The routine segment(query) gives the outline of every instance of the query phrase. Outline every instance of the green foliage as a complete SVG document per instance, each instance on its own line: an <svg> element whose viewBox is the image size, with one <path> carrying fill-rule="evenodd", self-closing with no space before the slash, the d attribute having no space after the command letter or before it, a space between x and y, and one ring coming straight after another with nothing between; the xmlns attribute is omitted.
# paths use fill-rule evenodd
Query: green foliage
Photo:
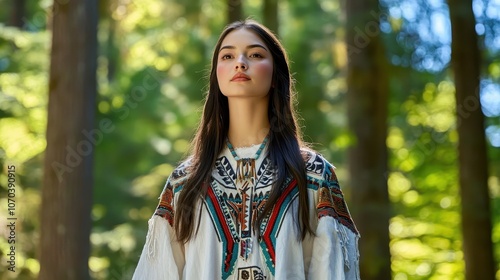
<svg viewBox="0 0 500 280"><path fill-rule="evenodd" d="M88 133L95 143L93 225L91 237L92 253L89 263L93 279L130 279L145 240L148 220L156 207L157 199L168 176L178 162L188 154L190 140L197 125L206 88L211 55L219 32L225 24L221 11L225 9L225 1L192 1L168 0L118 1L110 0L102 2L99 32L98 91L96 129ZM393 217L390 225L393 279L463 279L464 266L460 230L460 202L458 192L456 120L454 110L454 87L445 66L441 71L429 72L411 64L411 53L417 48L402 38L412 38L412 32L418 32L406 18L390 16L387 20L391 28L382 29L388 57L392 63L388 71L390 76L389 131L387 142L390 157L388 178L390 199L393 205ZM0 179L1 191L6 190L6 166L16 164L19 230L17 273L6 272L6 265L0 266L0 278L34 279L40 270L36 256L39 228L40 188L43 172L50 44L50 34L40 16L50 19L49 6L45 1L27 1L27 31L0 25L0 160L3 167ZM293 0L280 2L280 35L291 59L305 139L336 165L341 183L347 196L351 195L347 176L345 150L354 140L346 126L344 69L347 56L343 38L345 31L339 2L322 0L314 2ZM494 242L496 257L500 260L500 150L491 146L489 150ZM485 77L496 83L500 78L500 64L493 50L486 50ZM245 1L245 15L260 20L262 0ZM6 222L7 204L3 195L0 201L0 225ZM3 234L0 238L1 263L5 263L8 245ZM113 130L107 134L98 128L104 123L109 124ZM500 126L497 116L488 118L488 125ZM1 11L0 20L7 21L6 9ZM390 8L392 1L385 1L384 7ZM425 39L417 42L425 47ZM407 59L407 63L395 63Z"/></svg>
<svg viewBox="0 0 500 280"><path fill-rule="evenodd" d="M458 191L458 180L456 147L457 137L455 129L454 98L454 87L450 81L442 81L437 85L430 82L426 85L422 94L410 96L400 107L400 115L393 118L393 123L404 122L406 127L392 125L386 142L390 150L392 171L388 176L389 192L395 214L390 223L392 263L395 279L462 279L464 266L460 238L460 223Z"/></svg>
<svg viewBox="0 0 500 280"><path fill-rule="evenodd" d="M16 254L16 273L7 271L7 265L0 266L0 278L5 279L6 275L13 278L22 279L32 279L38 274L39 266L36 256L39 222L38 210L40 206L40 186L43 172L42 167L42 154L46 146L45 133L47 113L46 114L48 82L48 58L49 34L45 32L30 33L13 28L0 25L0 157L0 161L3 167L0 176L0 186L3 193L7 194L7 167L14 165L16 170L16 202L15 217L17 217ZM11 245L6 241L7 231L0 238L0 261L6 265L7 254ZM0 217L2 228L6 228L7 218L7 196L3 194L0 200Z"/></svg>

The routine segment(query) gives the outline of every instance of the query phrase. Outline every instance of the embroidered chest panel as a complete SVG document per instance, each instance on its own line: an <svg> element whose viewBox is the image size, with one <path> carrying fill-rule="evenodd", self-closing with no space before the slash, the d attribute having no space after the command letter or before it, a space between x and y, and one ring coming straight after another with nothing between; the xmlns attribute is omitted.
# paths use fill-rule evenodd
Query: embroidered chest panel
<svg viewBox="0 0 500 280"><path fill-rule="evenodd" d="M298 194L295 181L290 178L281 186L282 194L276 202L270 215L263 219L258 230L253 228L253 223L266 204L274 179L274 170L268 156L256 163L251 161L242 160L239 165L230 162L231 154L227 153L217 159L203 204L215 230L223 251L221 270L223 280L235 273L235 265L238 258L246 259L252 254L262 254L265 263L269 271L274 275L276 260L275 250L277 237L288 209ZM319 154L309 153L304 156L307 175L307 186L309 190L314 190L317 195L316 205L310 205L316 208L318 220L327 215L333 217L356 234L358 232L351 218L345 202L332 165L325 161ZM174 198L183 190L183 184L186 179L189 163L185 163L177 168L172 174L163 191L155 214L164 217L173 227L174 219ZM256 237L259 232L258 243L258 248L252 248Z"/></svg>
<svg viewBox="0 0 500 280"><path fill-rule="evenodd" d="M232 274L236 260L239 257L245 260L253 253L259 253L257 248L252 248L253 240L260 231L259 245L264 256L267 267L274 275L275 259L275 241L286 210L298 192L295 187L295 181L286 181L283 195L277 202L271 214L262 221L259 229L253 229L253 223L263 209L268 198L272 186L274 173L269 159L267 156L256 169L256 176L251 180L238 181L237 171L235 171L227 158L223 156L216 161L215 168L205 201L206 206L219 239L223 245L224 257L222 271L224 280Z"/></svg>

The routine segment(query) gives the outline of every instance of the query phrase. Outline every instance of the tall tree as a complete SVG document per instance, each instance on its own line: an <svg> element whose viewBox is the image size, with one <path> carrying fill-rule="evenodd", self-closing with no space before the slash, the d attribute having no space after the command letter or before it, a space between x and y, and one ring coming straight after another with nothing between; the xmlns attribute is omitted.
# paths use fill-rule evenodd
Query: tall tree
<svg viewBox="0 0 500 280"><path fill-rule="evenodd" d="M242 0L227 0L227 18L229 23L243 19L243 17Z"/></svg>
<svg viewBox="0 0 500 280"><path fill-rule="evenodd" d="M475 30L476 23L472 7L472 0L448 0L449 6L452 30L452 68L454 73L456 96L456 109L458 125L459 178L462 201L461 217L463 237L463 245L466 267L466 279L495 279L495 269L493 253L491 216L490 207L490 199L488 189L488 167L485 135L484 116L481 108L479 95L480 83L480 53L478 47L478 37Z"/></svg>
<svg viewBox="0 0 500 280"><path fill-rule="evenodd" d="M11 0L12 10L10 17L9 24L12 26L19 27L17 28L22 28L24 24L25 8L26 1L24 0Z"/></svg>
<svg viewBox="0 0 500 280"><path fill-rule="evenodd" d="M92 155L95 143L103 133L93 128L95 110L97 50L97 1L73 0L62 3L54 2L58 12L54 14L49 89L48 121L47 128L47 143L42 194L40 256L40 270L39 279L89 279L88 262L90 249L89 238L91 225L92 177Z"/></svg>
<svg viewBox="0 0 500 280"><path fill-rule="evenodd" d="M360 266L361 278L365 280L374 279L391 279L391 275L388 226L390 217L390 204L388 196L387 176L387 150L386 146L387 130L387 118L388 88L387 65L383 48L380 37L379 20L372 11L379 11L379 4L377 0L351 0L346 2L346 39L348 56L347 75L347 96L348 118L349 127L355 139L348 152L349 170L352 189L352 212L362 237L360 241L360 251L361 255Z"/></svg>
<svg viewBox="0 0 500 280"><path fill-rule="evenodd" d="M277 34L278 34L279 23L278 16L278 4L279 0L264 0L263 9L263 24Z"/></svg>

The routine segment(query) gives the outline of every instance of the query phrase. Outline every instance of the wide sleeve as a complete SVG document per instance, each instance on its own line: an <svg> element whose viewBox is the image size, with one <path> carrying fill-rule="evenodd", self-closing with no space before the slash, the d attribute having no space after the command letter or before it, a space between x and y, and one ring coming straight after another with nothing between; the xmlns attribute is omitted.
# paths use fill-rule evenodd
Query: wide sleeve
<svg viewBox="0 0 500 280"><path fill-rule="evenodd" d="M132 279L135 280L175 280L182 279L182 273L184 265L184 252L182 244L177 241L173 227L174 209L174 198L173 187L171 183L171 178L169 178L161 194L159 204L154 214L148 222L148 231L145 244L137 266Z"/></svg>
<svg viewBox="0 0 500 280"><path fill-rule="evenodd" d="M355 280L360 280L359 269L359 255L358 244L359 234L351 217L335 174L334 167L325 160L324 167L323 180L318 184L318 188L315 193L315 197L317 220L316 234L313 241L312 255L308 272L308 279Z"/></svg>

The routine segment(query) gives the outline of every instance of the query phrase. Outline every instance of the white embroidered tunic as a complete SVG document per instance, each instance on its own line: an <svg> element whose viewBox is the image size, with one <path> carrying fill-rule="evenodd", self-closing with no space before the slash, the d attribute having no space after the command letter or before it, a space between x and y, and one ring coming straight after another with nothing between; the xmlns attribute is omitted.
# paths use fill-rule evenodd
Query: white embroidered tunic
<svg viewBox="0 0 500 280"><path fill-rule="evenodd" d="M245 280L250 279L281 280L304 279L325 280L360 279L359 274L358 232L350 216L336 177L333 166L320 155L308 150L302 150L306 164L307 184L311 226L315 232L315 236L308 234L303 241L298 231L297 221L299 205L296 181L289 178L282 186L282 193L271 213L259 224L261 236L257 236L253 228L253 221L266 202L274 179L274 171L264 145L232 150L230 143L217 159L205 198L195 206L188 206L197 213L194 220L200 222L197 235L185 244L177 242L173 227L175 211L184 211L176 202L187 178L190 160L185 161L175 169L168 179L160 197L160 202L150 222L145 245L133 277L134 280L213 280L218 279Z"/></svg>

